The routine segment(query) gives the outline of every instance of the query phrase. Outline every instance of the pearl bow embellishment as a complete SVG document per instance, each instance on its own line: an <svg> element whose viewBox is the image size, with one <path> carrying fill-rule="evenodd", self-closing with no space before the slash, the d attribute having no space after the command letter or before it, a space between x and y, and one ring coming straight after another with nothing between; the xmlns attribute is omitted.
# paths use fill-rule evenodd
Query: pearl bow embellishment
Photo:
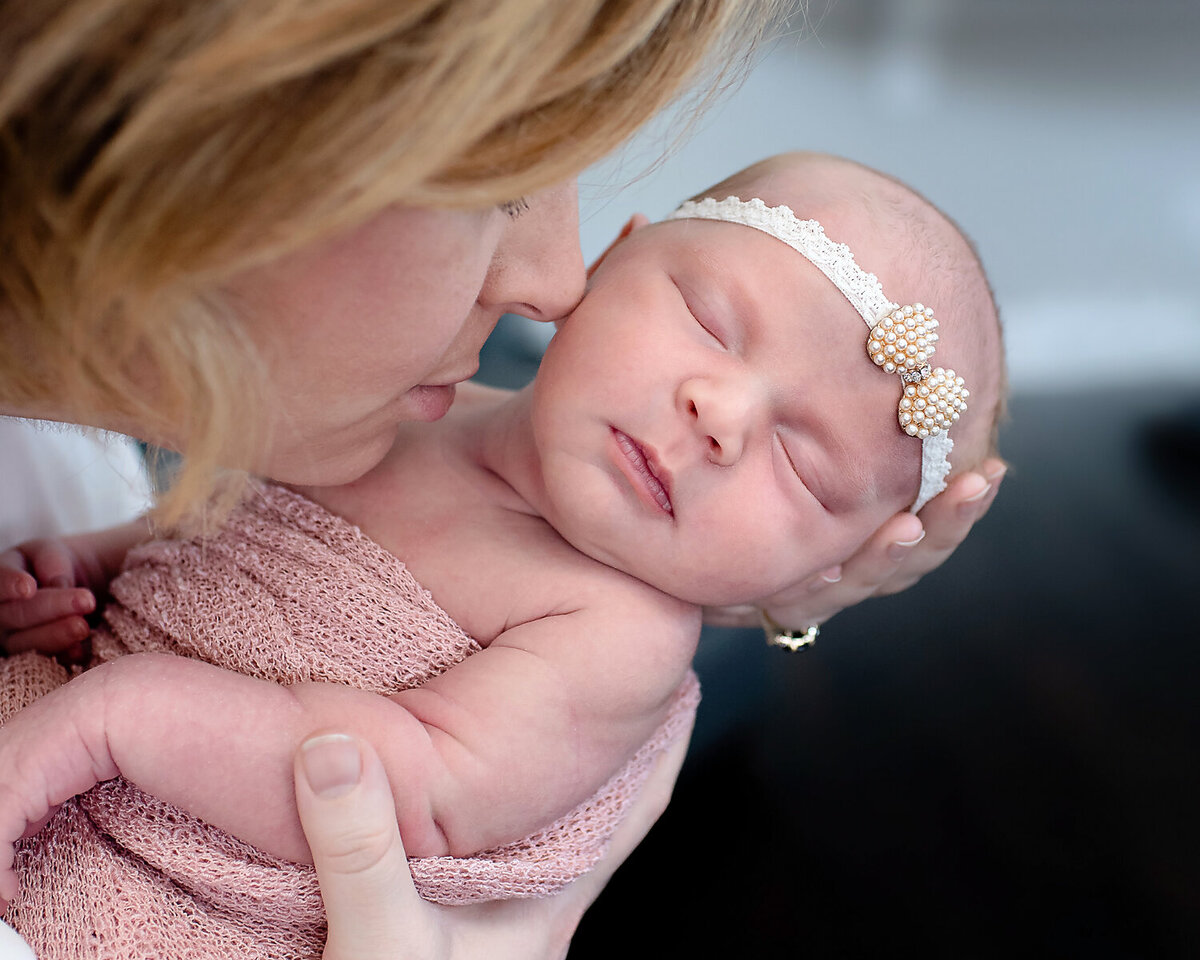
<svg viewBox="0 0 1200 960"><path fill-rule="evenodd" d="M730 196L721 201L713 198L685 202L666 218L670 220L703 219L735 223L764 232L788 245L824 274L847 299L870 330L867 345L871 359L889 373L896 373L902 378L903 392L898 411L899 424L906 434L921 440L922 454L919 492L909 511L916 513L945 487L951 467L948 459L954 444L947 431L966 409L967 390L952 369L931 368L928 362L938 337L932 311L921 304L900 307L885 296L878 277L861 269L847 245L830 240L818 220L799 219L787 204L769 207L761 199Z"/></svg>
<svg viewBox="0 0 1200 960"><path fill-rule="evenodd" d="M873 362L888 373L898 373L905 386L898 408L899 425L909 435L923 439L945 433L967 408L966 400L969 396L962 377L942 367L931 368L928 359L935 351L938 322L933 316L933 310L919 303L896 308L879 319L868 335L867 352Z"/></svg>

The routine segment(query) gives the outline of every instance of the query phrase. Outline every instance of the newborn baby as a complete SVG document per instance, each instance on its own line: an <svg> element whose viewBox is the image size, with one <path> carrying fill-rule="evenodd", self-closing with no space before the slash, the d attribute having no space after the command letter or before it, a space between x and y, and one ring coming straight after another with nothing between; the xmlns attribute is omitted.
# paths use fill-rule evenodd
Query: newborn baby
<svg viewBox="0 0 1200 960"><path fill-rule="evenodd" d="M434 426L404 427L390 455L366 476L344 487L287 490L262 484L213 539L135 549L117 582L100 664L10 717L0 732L0 844L11 844L59 804L113 777L247 845L243 854L269 866L308 857L293 803L291 757L313 730L352 730L375 744L389 774L405 849L414 858L463 858L517 843L609 791L615 775L684 731L696 698L690 671L703 607L753 604L769 615L814 574L848 558L899 509L919 509L955 473L976 467L992 450L1003 390L1003 357L995 307L978 259L956 227L924 199L887 176L834 157L789 153L741 171L656 225L634 219L597 265L583 301L555 334L532 386L513 393L466 384L450 413ZM302 632L281 596L310 589L303 577L271 597L273 634L245 636L246 609L255 610L260 545L365 541L387 577L390 554L462 632L447 660L404 684L264 669L249 677L221 667L220 648L235 642L273 653ZM229 558L243 577L224 596L198 590L207 556ZM14 925L36 944L51 917L25 909L18 897ZM0 855L0 895L18 896L10 847ZM23 843L21 884L42 853L37 837ZM351 642L336 657L347 675L360 668ZM173 626L157 622L156 603L172 606ZM262 538L263 527L288 528L287 538ZM220 899L223 914L256 908ZM208 646L198 654L191 635L206 632ZM377 644L361 660L374 662L388 651ZM484 886L471 896L513 895Z"/></svg>

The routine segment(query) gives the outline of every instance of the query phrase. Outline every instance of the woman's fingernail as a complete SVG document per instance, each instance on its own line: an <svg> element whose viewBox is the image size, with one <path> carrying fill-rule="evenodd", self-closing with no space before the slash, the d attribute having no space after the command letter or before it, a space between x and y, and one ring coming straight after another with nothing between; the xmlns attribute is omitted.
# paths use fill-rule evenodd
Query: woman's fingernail
<svg viewBox="0 0 1200 960"><path fill-rule="evenodd" d="M897 541L889 545L888 550L888 555L891 560L898 562L902 560L911 552L912 548L919 544L926 537L926 531L922 530L920 534L915 539L908 541Z"/></svg>
<svg viewBox="0 0 1200 960"><path fill-rule="evenodd" d="M840 564L821 572L808 584L808 592L813 593L823 590L826 586L840 582L842 578L842 573Z"/></svg>
<svg viewBox="0 0 1200 960"><path fill-rule="evenodd" d="M1003 464L994 472L986 475L986 479L992 484L998 481L1005 476L1008 468L1008 464Z"/></svg>
<svg viewBox="0 0 1200 960"><path fill-rule="evenodd" d="M993 485L989 482L979 491L975 494L963 500L957 507L960 518L965 519L969 519L975 515L981 502L991 489Z"/></svg>
<svg viewBox="0 0 1200 960"><path fill-rule="evenodd" d="M992 483L988 482L980 491L963 501L965 503L971 503L979 501L983 497L992 489Z"/></svg>
<svg viewBox="0 0 1200 960"><path fill-rule="evenodd" d="M328 799L345 795L359 783L362 773L361 754L357 743L352 737L341 734L330 734L311 738L302 745L301 758L302 766L310 787L315 794Z"/></svg>
<svg viewBox="0 0 1200 960"><path fill-rule="evenodd" d="M73 605L75 612L82 614L87 614L93 612L95 608L95 596L89 593L88 594L79 596L74 600Z"/></svg>

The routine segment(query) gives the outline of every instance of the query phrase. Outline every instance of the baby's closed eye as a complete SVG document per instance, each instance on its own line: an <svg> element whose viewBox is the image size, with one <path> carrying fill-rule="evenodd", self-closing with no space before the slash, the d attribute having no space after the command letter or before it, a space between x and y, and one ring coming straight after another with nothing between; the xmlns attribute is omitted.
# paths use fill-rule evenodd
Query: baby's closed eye
<svg viewBox="0 0 1200 960"><path fill-rule="evenodd" d="M793 439L789 442L781 430L774 434L774 446L784 482L799 486L827 512L828 508L821 495L822 487L821 476L803 443L798 443Z"/></svg>
<svg viewBox="0 0 1200 960"><path fill-rule="evenodd" d="M699 327L722 349L728 349L727 341L728 337L723 327L698 293L685 282L672 277L675 285L680 294L685 306Z"/></svg>

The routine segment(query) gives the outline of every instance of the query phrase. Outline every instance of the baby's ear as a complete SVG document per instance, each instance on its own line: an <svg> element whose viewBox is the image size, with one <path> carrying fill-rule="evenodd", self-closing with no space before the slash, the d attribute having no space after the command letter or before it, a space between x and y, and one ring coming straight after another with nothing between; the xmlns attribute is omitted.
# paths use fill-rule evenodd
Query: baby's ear
<svg viewBox="0 0 1200 960"><path fill-rule="evenodd" d="M645 214L635 213L624 225L617 236L605 249L586 271L589 279L600 265L617 245L635 231L649 224L649 219Z"/></svg>

